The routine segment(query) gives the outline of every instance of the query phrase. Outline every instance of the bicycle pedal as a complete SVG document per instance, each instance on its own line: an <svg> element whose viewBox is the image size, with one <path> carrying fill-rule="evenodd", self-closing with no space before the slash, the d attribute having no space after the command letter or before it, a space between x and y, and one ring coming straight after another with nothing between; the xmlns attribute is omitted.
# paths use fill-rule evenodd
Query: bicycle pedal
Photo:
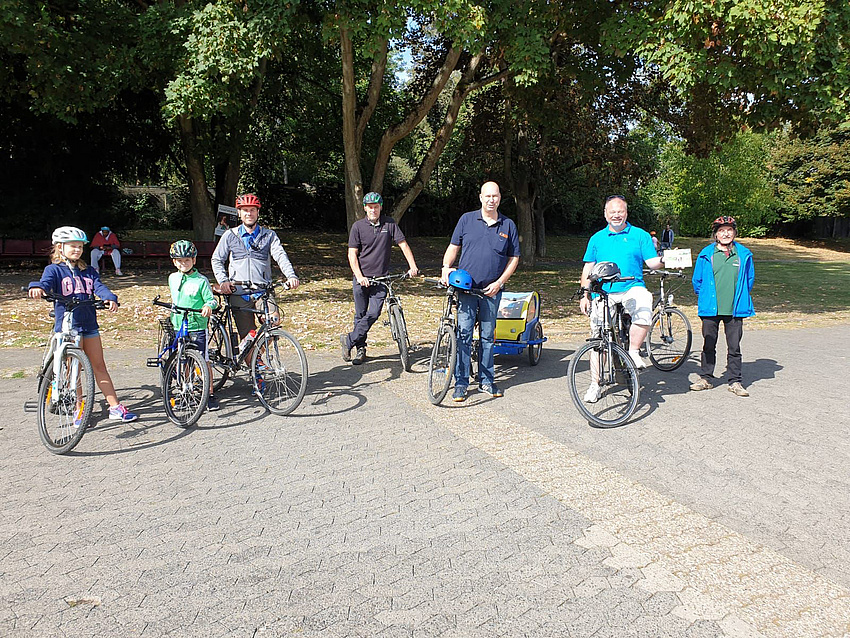
<svg viewBox="0 0 850 638"><path fill-rule="evenodd" d="M38 412L38 402L31 400L24 402L24 412L29 413L34 413Z"/></svg>
<svg viewBox="0 0 850 638"><path fill-rule="evenodd" d="M148 358L146 361L146 365L147 367L156 368L160 367L160 360L157 358Z"/></svg>

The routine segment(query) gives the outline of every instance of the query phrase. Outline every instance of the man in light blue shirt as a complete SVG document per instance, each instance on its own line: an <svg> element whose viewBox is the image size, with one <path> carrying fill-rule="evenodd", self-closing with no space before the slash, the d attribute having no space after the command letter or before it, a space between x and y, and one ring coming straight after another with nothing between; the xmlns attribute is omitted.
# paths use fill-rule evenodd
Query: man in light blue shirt
<svg viewBox="0 0 850 638"><path fill-rule="evenodd" d="M589 277L596 262L608 261L616 263L620 270L621 277L634 277L630 280L615 282L604 286L612 303L621 302L632 319L629 340L629 353L638 369L647 367L639 353L640 346L645 340L651 323L653 295L646 289L643 279L643 264L654 270L663 267L662 259L658 256L649 233L628 223L627 203L621 195L614 195L606 199L604 213L607 226L590 237L584 257L584 266L581 277L581 287L589 287ZM580 299L581 312L590 315L593 333L600 330L603 323L602 305L598 299L592 301L589 292ZM599 385L593 384L585 396L585 402L595 402L599 396Z"/></svg>

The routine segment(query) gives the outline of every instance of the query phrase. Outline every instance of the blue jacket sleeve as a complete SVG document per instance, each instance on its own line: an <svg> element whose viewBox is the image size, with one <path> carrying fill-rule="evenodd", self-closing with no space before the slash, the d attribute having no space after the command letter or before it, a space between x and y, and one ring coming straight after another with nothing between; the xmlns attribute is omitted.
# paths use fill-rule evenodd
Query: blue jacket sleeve
<svg viewBox="0 0 850 638"><path fill-rule="evenodd" d="M54 268L54 263L46 267L43 272L40 280L30 282L27 289L40 288L45 291L56 291L59 287L57 284L56 268Z"/></svg>

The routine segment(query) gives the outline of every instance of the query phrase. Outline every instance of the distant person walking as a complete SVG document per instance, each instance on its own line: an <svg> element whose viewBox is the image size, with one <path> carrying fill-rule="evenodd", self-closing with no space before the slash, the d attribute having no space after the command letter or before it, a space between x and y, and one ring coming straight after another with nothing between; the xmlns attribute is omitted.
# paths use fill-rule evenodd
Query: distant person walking
<svg viewBox="0 0 850 638"><path fill-rule="evenodd" d="M755 315L751 294L754 280L753 256L751 251L737 242L737 225L734 217L722 216L713 221L713 234L715 242L703 249L698 256L692 279L694 290L698 296L698 313L701 319L704 342L701 358L700 379L689 387L694 391L711 389L716 360L716 345L719 333L719 324L723 322L727 348L727 371L730 391L741 397L749 396L749 392L742 386L742 357L740 347L743 329L743 318Z"/></svg>
<svg viewBox="0 0 850 638"><path fill-rule="evenodd" d="M121 270L121 261L120 242L114 232L107 226L103 226L95 235L91 242L91 265L96 271L100 272L100 267L99 263L103 255L111 256L114 266L116 275L120 276L123 274Z"/></svg>
<svg viewBox="0 0 850 638"><path fill-rule="evenodd" d="M661 250L671 249L673 246L675 235L669 223L667 223L666 227L662 233L660 243Z"/></svg>

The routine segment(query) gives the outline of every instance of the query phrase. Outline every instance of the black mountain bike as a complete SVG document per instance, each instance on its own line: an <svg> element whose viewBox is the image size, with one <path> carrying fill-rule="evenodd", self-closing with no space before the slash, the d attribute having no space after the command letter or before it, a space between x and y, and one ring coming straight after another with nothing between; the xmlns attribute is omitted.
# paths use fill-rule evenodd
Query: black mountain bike
<svg viewBox="0 0 850 638"><path fill-rule="evenodd" d="M233 308L228 301L228 295L219 295L222 302L211 318L209 328L209 357L213 370L213 389L218 391L230 376L241 370L243 363L247 364L254 393L266 409L277 415L287 415L299 406L306 392L308 372L307 360L302 346L294 336L277 326L271 307L275 305L273 290L278 287L288 290L287 283L256 284L246 281L234 281L233 284L240 286L251 293L259 293L263 309L247 308ZM260 316L260 325L255 332L255 337L249 345L236 354L237 334L234 328L233 312L249 312Z"/></svg>
<svg viewBox="0 0 850 638"><path fill-rule="evenodd" d="M581 288L574 297L590 292L600 295L603 308L603 325L599 334L592 337L573 354L567 372L569 389L573 402L581 414L593 425L600 427L613 427L624 424L635 412L639 398L639 373L628 352L628 334L630 320L621 303L610 304L607 292L602 289L603 284L634 279L631 277L614 277L591 280L589 288Z"/></svg>
<svg viewBox="0 0 850 638"><path fill-rule="evenodd" d="M450 285L445 287L438 279L425 278L426 283L435 283L437 287L446 289L446 295L443 312L440 318L437 336L434 343L429 363L428 382L428 395L431 402L436 405L440 404L449 390L453 376L457 357L457 312L458 298L460 294L483 295L482 291L478 289L464 290Z"/></svg>
<svg viewBox="0 0 850 638"><path fill-rule="evenodd" d="M411 346L405 320L400 298L394 292L393 285L398 282L410 278L408 273L399 274L368 278L369 284L383 286L387 291L385 303L387 318L384 323L390 327L392 337L398 347L401 361L404 371L410 371L410 356Z"/></svg>

